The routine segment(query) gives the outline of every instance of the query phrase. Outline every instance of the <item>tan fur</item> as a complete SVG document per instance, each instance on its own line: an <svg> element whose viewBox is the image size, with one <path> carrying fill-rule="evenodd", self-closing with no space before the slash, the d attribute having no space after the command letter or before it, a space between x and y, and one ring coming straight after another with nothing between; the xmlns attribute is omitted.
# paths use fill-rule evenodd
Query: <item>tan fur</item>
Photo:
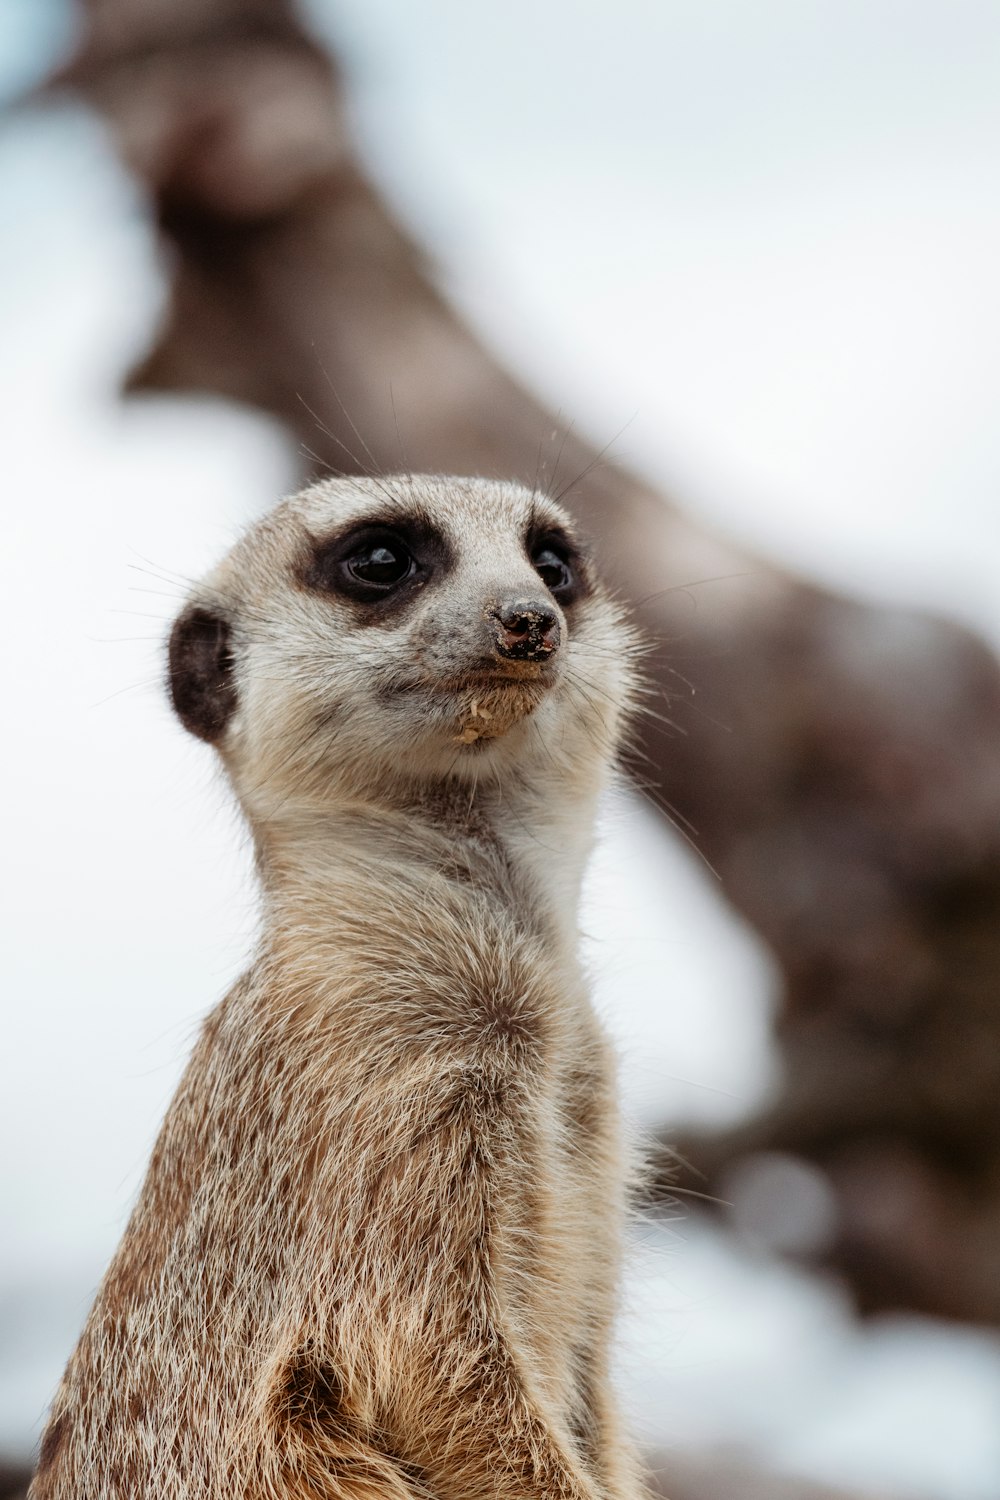
<svg viewBox="0 0 1000 1500"><path fill-rule="evenodd" d="M607 1375L627 1180L611 1059L578 966L575 910L597 795L607 778L630 688L631 633L600 587L559 613L564 638L551 667L512 666L507 680L479 682L467 668L492 602L506 591L542 590L523 543L530 517L565 526L558 507L517 487L469 480L411 479L328 481L283 504L241 542L190 600L230 622L236 707L216 743L255 837L264 896L263 932L253 965L207 1021L162 1129L138 1203L53 1405L32 1500L110 1500L114 1497L444 1500L634 1498L640 1492L629 1447L620 1434ZM357 517L406 515L415 507L432 516L452 545L453 567L392 621L361 624L357 610L301 583L302 560L317 540Z"/></svg>

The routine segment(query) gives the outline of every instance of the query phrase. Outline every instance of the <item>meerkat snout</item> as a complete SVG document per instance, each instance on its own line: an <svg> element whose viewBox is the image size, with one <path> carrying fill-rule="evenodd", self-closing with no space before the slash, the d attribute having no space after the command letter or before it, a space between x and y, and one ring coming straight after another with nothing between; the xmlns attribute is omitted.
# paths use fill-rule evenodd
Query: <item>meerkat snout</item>
<svg viewBox="0 0 1000 1500"><path fill-rule="evenodd" d="M491 614L494 626L496 650L502 658L525 661L540 661L552 657L560 645L561 629L557 613L546 603L535 600L516 599L503 602Z"/></svg>

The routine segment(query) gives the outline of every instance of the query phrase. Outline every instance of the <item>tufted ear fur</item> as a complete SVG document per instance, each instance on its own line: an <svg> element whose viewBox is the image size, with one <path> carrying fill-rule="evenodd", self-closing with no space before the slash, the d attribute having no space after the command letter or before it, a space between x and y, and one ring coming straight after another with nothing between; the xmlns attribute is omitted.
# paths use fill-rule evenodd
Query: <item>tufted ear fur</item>
<svg viewBox="0 0 1000 1500"><path fill-rule="evenodd" d="M203 608L193 607L186 610L174 624L169 641L168 662L168 685L174 708L185 727L195 735L211 743L218 743L237 705L230 626L224 618Z"/></svg>

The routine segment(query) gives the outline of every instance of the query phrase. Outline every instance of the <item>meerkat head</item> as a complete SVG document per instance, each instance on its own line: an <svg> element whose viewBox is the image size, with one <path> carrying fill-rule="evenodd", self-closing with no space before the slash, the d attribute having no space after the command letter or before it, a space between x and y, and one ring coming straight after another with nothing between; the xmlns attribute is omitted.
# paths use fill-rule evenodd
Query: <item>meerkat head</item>
<svg viewBox="0 0 1000 1500"><path fill-rule="evenodd" d="M633 638L620 609L603 591L565 513L553 501L514 485L465 478L329 479L284 502L249 532L190 597L169 638L169 684L174 706L188 730L217 746L252 822L281 811L312 813L344 797L367 797L441 780L595 778L613 754L630 687Z"/></svg>

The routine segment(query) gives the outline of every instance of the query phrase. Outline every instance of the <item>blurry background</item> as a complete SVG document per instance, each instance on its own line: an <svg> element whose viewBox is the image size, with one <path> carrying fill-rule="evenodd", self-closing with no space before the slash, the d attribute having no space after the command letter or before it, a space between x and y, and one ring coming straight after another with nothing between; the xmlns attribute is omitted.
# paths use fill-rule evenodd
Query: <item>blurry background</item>
<svg viewBox="0 0 1000 1500"><path fill-rule="evenodd" d="M352 129L364 169L435 260L437 281L484 340L572 428L738 543L851 597L933 609L1000 642L1000 174L1000 9L993 3L618 0L618 4L515 0L498 9L445 0L310 0L308 26L345 66ZM118 394L125 372L145 357L164 309L170 266L144 190L123 168L103 117L65 93L9 111L0 130L4 538L0 592L6 704L5 1016L0 1081L4 1147L0 1252L0 1454L24 1459L121 1227L199 1020L239 970L253 940L254 902L247 847L206 749L187 739L163 706L162 634L185 588L250 519L299 482L309 439L217 396ZM639 1431L662 1456L719 1455L869 1494L941 1500L1000 1498L1000 1346L993 1314L951 1322L888 1306L861 1324L844 1279L779 1257L778 1249L809 1249L838 1207L821 1175L769 1156L743 1190L744 1213L702 1220L682 1196L637 1232L621 1352L622 1387ZM609 803L584 920L601 1009L621 1043L627 1107L638 1128L673 1138L747 1119L783 1086L769 1027L783 981L761 937L727 905L727 881L631 792ZM0 82L12 102L69 56L85 15L57 0L7 0L0 18ZM735 608L736 570L682 567L671 633L678 642ZM768 1234L770 1176L798 1172L791 1210L783 1188L780 1233ZM985 1233L984 1254L1000 1270L1000 1243Z"/></svg>

